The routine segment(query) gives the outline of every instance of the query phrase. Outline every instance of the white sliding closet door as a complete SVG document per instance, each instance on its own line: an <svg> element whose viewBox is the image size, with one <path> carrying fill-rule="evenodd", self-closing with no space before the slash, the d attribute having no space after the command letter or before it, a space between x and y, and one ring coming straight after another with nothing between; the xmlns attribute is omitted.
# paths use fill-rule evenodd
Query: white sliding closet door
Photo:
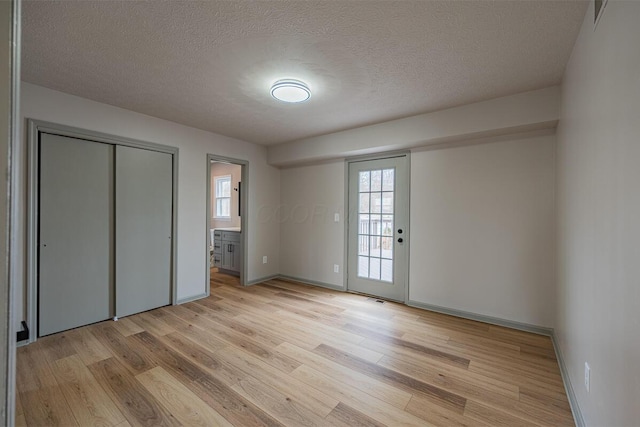
<svg viewBox="0 0 640 427"><path fill-rule="evenodd" d="M171 300L171 285L172 193L172 155L164 153L123 146L116 146L115 163L115 216L116 226L115 249L116 259L115 270L116 316L121 317L170 304Z"/></svg>
<svg viewBox="0 0 640 427"><path fill-rule="evenodd" d="M110 318L113 299L113 245L113 146L106 144L42 133L40 146L39 247L39 287L38 294L39 326L38 331L41 336L104 320Z"/></svg>

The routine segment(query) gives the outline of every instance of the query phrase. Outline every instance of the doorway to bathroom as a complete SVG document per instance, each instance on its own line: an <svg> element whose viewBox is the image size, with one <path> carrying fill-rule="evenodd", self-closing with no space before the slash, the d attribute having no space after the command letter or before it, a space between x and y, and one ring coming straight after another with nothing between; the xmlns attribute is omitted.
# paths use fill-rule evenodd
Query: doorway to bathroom
<svg viewBox="0 0 640 427"><path fill-rule="evenodd" d="M209 154L207 158L207 216L206 227L207 285L210 289L221 285L246 286L247 242L248 180L248 162L246 161Z"/></svg>

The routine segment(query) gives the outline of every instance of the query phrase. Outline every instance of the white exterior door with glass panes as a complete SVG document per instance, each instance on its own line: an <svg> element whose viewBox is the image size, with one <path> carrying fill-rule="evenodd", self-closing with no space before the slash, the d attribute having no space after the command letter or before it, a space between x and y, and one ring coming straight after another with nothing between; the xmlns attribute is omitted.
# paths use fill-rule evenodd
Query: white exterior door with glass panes
<svg viewBox="0 0 640 427"><path fill-rule="evenodd" d="M349 162L349 199L348 281L347 286L348 290L377 296L388 299L405 302L408 250L408 178L407 155L396 157L365 161Z"/></svg>

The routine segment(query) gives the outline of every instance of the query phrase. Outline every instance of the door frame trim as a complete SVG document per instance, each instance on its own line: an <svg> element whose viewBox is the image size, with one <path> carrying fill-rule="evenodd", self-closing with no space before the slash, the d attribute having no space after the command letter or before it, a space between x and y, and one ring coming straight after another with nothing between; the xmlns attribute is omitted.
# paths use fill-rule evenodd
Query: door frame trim
<svg viewBox="0 0 640 427"><path fill-rule="evenodd" d="M349 207L349 167L351 163L376 160L381 160L399 157L406 157L407 200L407 223L405 229L408 237L406 245L407 249L406 258L403 266L406 272L405 279L405 283L403 291L404 297L402 301L405 305L410 301L409 292L410 266L410 257L411 235L410 231L411 195L411 151L405 150L386 152L356 156L345 158L345 162L344 219L344 236L343 281L344 279L343 287L346 292L350 292L359 293L349 289L349 264L348 260L349 254L349 220L350 216Z"/></svg>
<svg viewBox="0 0 640 427"><path fill-rule="evenodd" d="M3 30L2 43L11 42L6 52L7 66L2 73L3 84L7 81L6 94L9 99L2 99L2 103L7 102L7 115L0 118L6 143L2 142L3 157L2 166L5 172L6 186L3 190L7 205L2 207L7 215L2 225L5 239L2 243L4 252L2 261L5 268L2 273L1 293L6 297L1 303L3 307L3 314L0 320L4 341L4 350L0 354L0 381L4 390L0 403L0 424L14 425L16 416L15 409L16 381L16 323L15 319L16 307L16 294L24 291L17 281L17 267L20 254L17 249L18 219L21 214L18 207L19 194L16 187L21 169L15 164L19 145L20 113L21 23L21 0L11 0L3 5L3 12L9 10L8 14L3 14L4 23L0 24Z"/></svg>
<svg viewBox="0 0 640 427"><path fill-rule="evenodd" d="M39 186L39 158L40 134L45 133L113 145L119 145L171 154L173 170L172 221L171 272L170 276L171 296L171 304L175 305L177 301L178 199L178 179L179 149L176 147L145 141L44 121L32 119L27 119L28 164L27 207L27 234L26 238L27 254L27 267L26 276L27 282L26 309L26 316L31 332L28 344L35 342L38 336L38 266L39 262L38 246L39 208L38 202Z"/></svg>
<svg viewBox="0 0 640 427"><path fill-rule="evenodd" d="M248 195L249 191L249 161L228 157L208 153L207 156L207 163L206 172L207 176L206 195L206 237L205 246L206 260L205 264L206 292L206 296L210 296L210 272L209 237L212 214L211 183L211 162L218 162L227 163L241 166L241 174L242 190L240 195L241 211L241 232L242 252L240 274L240 286L247 286L248 249L248 225L249 199Z"/></svg>

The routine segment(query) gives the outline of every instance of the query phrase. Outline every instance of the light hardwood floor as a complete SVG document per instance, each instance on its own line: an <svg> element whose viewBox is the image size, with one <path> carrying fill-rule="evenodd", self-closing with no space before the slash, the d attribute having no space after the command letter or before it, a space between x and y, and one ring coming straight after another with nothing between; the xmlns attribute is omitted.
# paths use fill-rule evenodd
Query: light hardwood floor
<svg viewBox="0 0 640 427"><path fill-rule="evenodd" d="M182 425L189 426L237 425L396 426L402 425L473 426L574 426L550 338L407 307L362 296L338 292L277 279L247 288L238 287L236 278L213 273L211 297L179 306L171 306L46 337L18 350L17 395L17 424L36 426L136 426Z"/></svg>

